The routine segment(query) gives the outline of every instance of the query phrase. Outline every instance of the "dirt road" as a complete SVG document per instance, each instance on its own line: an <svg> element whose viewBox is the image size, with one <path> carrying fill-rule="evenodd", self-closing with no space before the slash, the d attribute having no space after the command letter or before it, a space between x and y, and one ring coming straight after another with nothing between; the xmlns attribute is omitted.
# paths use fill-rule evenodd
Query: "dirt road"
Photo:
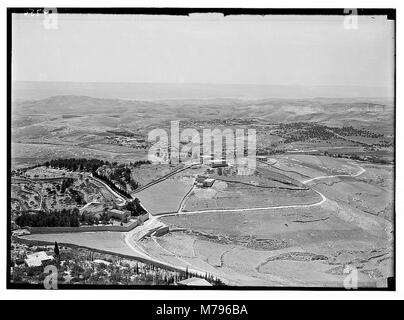
<svg viewBox="0 0 404 320"><path fill-rule="evenodd" d="M352 175L346 174L338 175L320 176L303 181L302 183L305 184L309 183L313 181L324 179L340 177L356 177L362 174L366 171L364 168L358 166L359 170L358 172Z"/></svg>

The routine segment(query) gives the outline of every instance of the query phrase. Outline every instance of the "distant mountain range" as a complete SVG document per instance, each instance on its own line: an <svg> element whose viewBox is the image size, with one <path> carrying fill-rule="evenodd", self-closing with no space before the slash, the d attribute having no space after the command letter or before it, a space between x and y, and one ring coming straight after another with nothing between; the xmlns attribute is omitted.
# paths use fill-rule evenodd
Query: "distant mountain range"
<svg viewBox="0 0 404 320"><path fill-rule="evenodd" d="M251 123L259 125L264 131L267 125L275 123L312 122L335 126L351 126L369 129L373 132L390 136L394 135L394 108L392 103L385 99L357 98L332 99L328 98L304 99L254 99L249 100L232 98L198 99L171 99L150 101L96 98L87 96L61 95L37 100L14 101L12 105L11 120L11 140L13 144L13 157L17 164L22 166L57 157L95 157L109 159L132 159L133 155L124 147L112 145L105 145L105 136L111 135L115 132L124 132L129 131L144 138L150 130L157 128L169 129L171 120L180 121L181 128L223 128L235 122L229 120L240 120L238 126L245 127ZM123 153L104 150L124 148ZM141 151L140 159L145 156Z"/></svg>
<svg viewBox="0 0 404 320"><path fill-rule="evenodd" d="M92 83L70 82L25 82L15 81L12 85L12 98L19 101L23 100L42 99L60 95L67 95L88 96L96 98L139 100L195 99L229 98L242 99L294 99L315 98L319 97L326 98L386 98L393 99L393 90L382 87L348 86L298 86L264 85L224 84L161 84L157 83L153 84L145 83Z"/></svg>
<svg viewBox="0 0 404 320"><path fill-rule="evenodd" d="M339 125L348 125L371 126L393 130L394 107L390 100L384 99L359 98L343 99L320 98L312 99L268 99L250 100L217 98L213 99L191 99L150 101L96 98L85 96L64 95L51 97L39 100L17 101L13 103L13 128L29 126L41 123L51 127L60 122L65 126L76 126L81 129L92 126L104 129L141 127L158 126L171 120L193 120L256 119L268 122L292 122L307 121Z"/></svg>

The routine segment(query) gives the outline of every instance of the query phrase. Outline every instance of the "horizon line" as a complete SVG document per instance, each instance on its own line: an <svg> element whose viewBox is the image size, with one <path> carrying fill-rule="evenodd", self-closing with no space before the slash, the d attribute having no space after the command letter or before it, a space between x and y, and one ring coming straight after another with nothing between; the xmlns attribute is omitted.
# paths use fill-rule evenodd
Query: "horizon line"
<svg viewBox="0 0 404 320"><path fill-rule="evenodd" d="M27 83L77 83L100 84L131 84L154 85L160 84L169 85L201 85L224 86L228 85L241 86L261 86L284 87L347 87L351 87L374 88L384 88L388 89L393 87L388 86L366 85L362 85L358 84L352 85L338 84L332 85L312 84L314 85L294 84L270 84L248 83L218 83L196 82L138 82L116 81L76 81L44 80L12 80L12 82Z"/></svg>

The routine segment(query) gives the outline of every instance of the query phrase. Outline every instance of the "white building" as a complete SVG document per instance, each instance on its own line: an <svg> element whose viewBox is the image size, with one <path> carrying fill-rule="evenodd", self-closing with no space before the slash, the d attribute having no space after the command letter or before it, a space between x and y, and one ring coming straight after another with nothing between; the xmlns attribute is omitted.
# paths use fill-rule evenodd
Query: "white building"
<svg viewBox="0 0 404 320"><path fill-rule="evenodd" d="M41 266L43 262L52 260L54 259L53 256L48 256L46 252L45 251L41 251L31 254L27 255L27 257L25 260L26 265L29 267L37 267Z"/></svg>

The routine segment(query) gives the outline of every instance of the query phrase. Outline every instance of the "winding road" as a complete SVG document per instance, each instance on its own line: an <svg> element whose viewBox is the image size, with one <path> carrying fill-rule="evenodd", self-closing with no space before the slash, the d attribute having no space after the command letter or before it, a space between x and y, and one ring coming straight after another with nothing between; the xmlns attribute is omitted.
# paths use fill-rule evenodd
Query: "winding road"
<svg viewBox="0 0 404 320"><path fill-rule="evenodd" d="M308 204L285 205L264 207L258 207L234 209L218 209L184 212L183 207L191 191L186 194L182 200L177 213L164 214L155 216L149 213L149 220L144 223L145 224L123 234L124 243L133 251L135 257L143 258L153 263L167 266L174 269L183 271L187 270L201 276L205 276L206 272L178 256L174 253L161 246L153 235L151 238L161 250L182 263L184 265L174 265L166 261L162 261L160 257L149 253L143 248L139 242L144 236L150 234L150 231L154 230L165 224L158 220L163 217L179 215L186 215L221 212L241 212L263 210L290 209L293 208L308 208L320 205L327 201L327 198L320 192L311 187L310 189L317 193L322 199L314 203ZM359 170L357 173L350 175L340 175L320 176L303 181L301 183L306 184L318 180L337 177L356 177L362 174L367 170L359 166ZM124 201L126 200L118 194L103 182L96 179L97 181L101 183L112 193L118 198ZM230 282L221 275L215 274L213 275L221 279L225 283Z"/></svg>
<svg viewBox="0 0 404 320"><path fill-rule="evenodd" d="M206 213L211 212L209 213L224 212L243 212L247 211L268 210L280 209L301 208L307 208L317 206L323 204L327 199L322 193L317 190L310 188L312 190L322 197L320 201L310 204L283 205L279 206L259 207L232 209L210 209L206 210L190 211L186 212L182 211L184 205L185 199L184 197L180 207L181 209L176 213L163 214L156 216L157 220L163 217L179 215L189 215L193 214ZM363 167L358 166L359 171L357 173L349 175L349 174L340 175L336 175L320 176L303 181L300 183L306 184L313 181L330 178L341 177L357 177L362 174L366 171Z"/></svg>
<svg viewBox="0 0 404 320"><path fill-rule="evenodd" d="M338 175L320 176L306 180L301 183L306 184L313 181L324 179L340 177L356 177L362 174L366 171L364 168L358 166L359 170L358 172L352 175L343 174L339 175Z"/></svg>
<svg viewBox="0 0 404 320"><path fill-rule="evenodd" d="M152 225L156 223L160 218L170 216L187 215L207 213L226 212L240 212L264 210L288 209L295 208L308 208L321 205L328 200L322 193L317 190L310 188L312 190L322 197L320 201L310 204L284 205L278 206L232 209L218 209L183 212L183 207L190 192L184 197L177 213L164 214L156 216L149 214L150 218L148 222ZM142 257L151 261L179 269L185 270L184 267L175 266L162 261L152 256L133 240L133 245L130 240L136 231L135 229L125 235L125 242L131 249ZM156 239L152 236L153 241L165 252L188 266L188 270L200 275L204 275L206 272L194 266L180 257L160 245ZM341 177L356 177L362 174L366 171L364 168L358 166L359 170L357 173L350 175L339 175L319 176L302 182L300 183L306 184L313 181L330 178ZM221 276L215 275L225 281L229 281Z"/></svg>
<svg viewBox="0 0 404 320"><path fill-rule="evenodd" d="M322 193L316 190L311 189L321 196L322 199L320 201L310 204L283 205L279 206L259 207L246 208L222 209L213 209L193 211L183 211L175 213L166 214L158 215L156 218L158 219L163 217L179 215L187 215L203 213L230 212L241 212L250 211L267 210L295 208L307 208L317 206L323 204L327 199Z"/></svg>
<svg viewBox="0 0 404 320"><path fill-rule="evenodd" d="M154 263L167 266L179 270L184 271L188 271L203 277L206 275L206 271L196 267L181 258L176 256L175 254L161 246L157 241L153 235L151 238L156 244L160 248L165 252L179 261L180 261L186 265L185 267L183 266L174 265L165 261L160 260L160 259L153 256L149 253L139 244L135 241L130 240L136 232L136 228L131 231L124 234L124 240L126 245L140 257ZM157 219L151 219L144 224L153 224ZM228 283L228 280L220 277L224 283ZM214 275L218 277L218 275Z"/></svg>

